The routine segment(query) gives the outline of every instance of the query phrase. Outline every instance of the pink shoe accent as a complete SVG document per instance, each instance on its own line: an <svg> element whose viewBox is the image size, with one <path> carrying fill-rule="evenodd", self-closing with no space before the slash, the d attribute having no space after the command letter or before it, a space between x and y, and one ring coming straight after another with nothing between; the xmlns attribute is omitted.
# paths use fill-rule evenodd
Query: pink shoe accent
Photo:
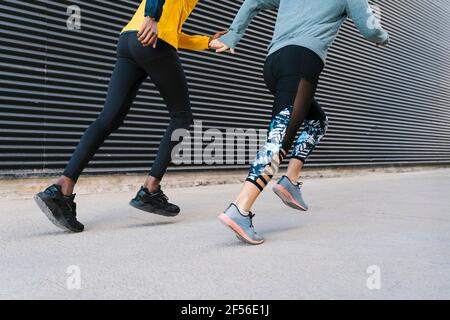
<svg viewBox="0 0 450 320"><path fill-rule="evenodd" d="M301 209L301 210L306 211L308 210L305 208L295 200L295 199L282 185L276 184L273 188L274 192L285 202L293 204Z"/></svg>
<svg viewBox="0 0 450 320"><path fill-rule="evenodd" d="M253 240L247 236L247 235L239 225L238 225L231 219L226 215L225 214L221 214L218 218L223 224L227 226L232 230L246 242L253 245L258 245L262 244L265 240L257 241Z"/></svg>

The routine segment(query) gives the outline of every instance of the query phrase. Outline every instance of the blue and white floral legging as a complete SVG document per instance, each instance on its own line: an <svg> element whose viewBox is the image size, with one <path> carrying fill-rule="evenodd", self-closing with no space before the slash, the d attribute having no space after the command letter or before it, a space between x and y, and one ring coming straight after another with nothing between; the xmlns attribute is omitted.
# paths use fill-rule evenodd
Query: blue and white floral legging
<svg viewBox="0 0 450 320"><path fill-rule="evenodd" d="M292 107L288 107L275 116L270 124L267 141L260 149L257 154L256 158L251 167L247 181L251 182L257 186L262 191L262 184L257 182L259 181L264 185L268 185L267 176L270 180L276 172L281 162L285 156L282 149L283 140L291 117ZM328 119L325 115L324 118L313 120L306 119L303 124L303 128L298 137L293 144L292 157L300 160L305 163L318 144L327 132L328 126Z"/></svg>

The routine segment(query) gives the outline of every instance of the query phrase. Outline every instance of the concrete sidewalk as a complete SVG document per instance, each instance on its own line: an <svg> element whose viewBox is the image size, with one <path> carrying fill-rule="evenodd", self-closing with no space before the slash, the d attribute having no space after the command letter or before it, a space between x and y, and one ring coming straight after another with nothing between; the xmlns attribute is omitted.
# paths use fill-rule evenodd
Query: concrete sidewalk
<svg viewBox="0 0 450 320"><path fill-rule="evenodd" d="M182 206L183 213L173 220L139 213L126 204L135 192L104 193L79 196L77 200L80 220L87 226L83 234L66 234L53 227L30 200L0 200L0 298L115 299L380 299L420 298L431 299L450 298L450 169L433 171L389 174L377 173L364 176L305 180L304 194L312 209L306 215L285 207L269 189L265 192L255 208L255 226L268 240L263 246L253 247L242 244L216 218L239 191L240 185L224 185L166 190L172 200ZM81 290L68 290L66 270L74 264L81 270ZM369 276L366 271L369 266L378 266L381 272L381 290L368 290L366 283Z"/></svg>

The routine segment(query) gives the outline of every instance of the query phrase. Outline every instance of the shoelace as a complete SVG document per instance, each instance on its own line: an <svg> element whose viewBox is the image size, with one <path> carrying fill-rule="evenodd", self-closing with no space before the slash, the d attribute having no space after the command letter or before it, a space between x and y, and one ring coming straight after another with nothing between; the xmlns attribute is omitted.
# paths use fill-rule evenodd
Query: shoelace
<svg viewBox="0 0 450 320"><path fill-rule="evenodd" d="M163 202L167 203L169 199L164 193L161 189L155 194L162 197L160 198L162 198Z"/></svg>
<svg viewBox="0 0 450 320"><path fill-rule="evenodd" d="M248 216L250 220L250 228L254 228L253 223L253 218L255 217L255 213L254 215L251 211Z"/></svg>
<svg viewBox="0 0 450 320"><path fill-rule="evenodd" d="M72 210L74 214L74 217L76 217L76 203L74 202L72 202Z"/></svg>
<svg viewBox="0 0 450 320"><path fill-rule="evenodd" d="M71 214L69 217L69 218L74 219L76 219L76 204L73 199L74 195L73 197L67 197L65 196L61 193L57 193L53 191L52 190L51 197L54 199L61 201L66 205L69 210Z"/></svg>
<svg viewBox="0 0 450 320"><path fill-rule="evenodd" d="M63 200L69 209L71 213L70 219L71 218L76 219L76 204L73 200L73 198L65 197L64 196L64 200Z"/></svg>
<svg viewBox="0 0 450 320"><path fill-rule="evenodd" d="M76 212L77 205L73 199L73 198L75 195L72 197L68 197L64 196L60 190L57 190L60 192L54 192L56 191L53 190L49 191L49 193L52 198L63 202L74 215L75 216L76 216L75 212Z"/></svg>

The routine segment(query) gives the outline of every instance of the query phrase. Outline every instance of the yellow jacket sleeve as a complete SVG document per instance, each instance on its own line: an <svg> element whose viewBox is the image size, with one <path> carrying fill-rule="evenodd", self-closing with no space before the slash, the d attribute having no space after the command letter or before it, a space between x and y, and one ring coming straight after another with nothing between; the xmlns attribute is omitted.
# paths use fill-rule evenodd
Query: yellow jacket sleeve
<svg viewBox="0 0 450 320"><path fill-rule="evenodd" d="M182 32L179 36L179 41L178 45L179 49L200 50L207 50L209 47L209 42L210 38L208 36L196 35L189 35Z"/></svg>

